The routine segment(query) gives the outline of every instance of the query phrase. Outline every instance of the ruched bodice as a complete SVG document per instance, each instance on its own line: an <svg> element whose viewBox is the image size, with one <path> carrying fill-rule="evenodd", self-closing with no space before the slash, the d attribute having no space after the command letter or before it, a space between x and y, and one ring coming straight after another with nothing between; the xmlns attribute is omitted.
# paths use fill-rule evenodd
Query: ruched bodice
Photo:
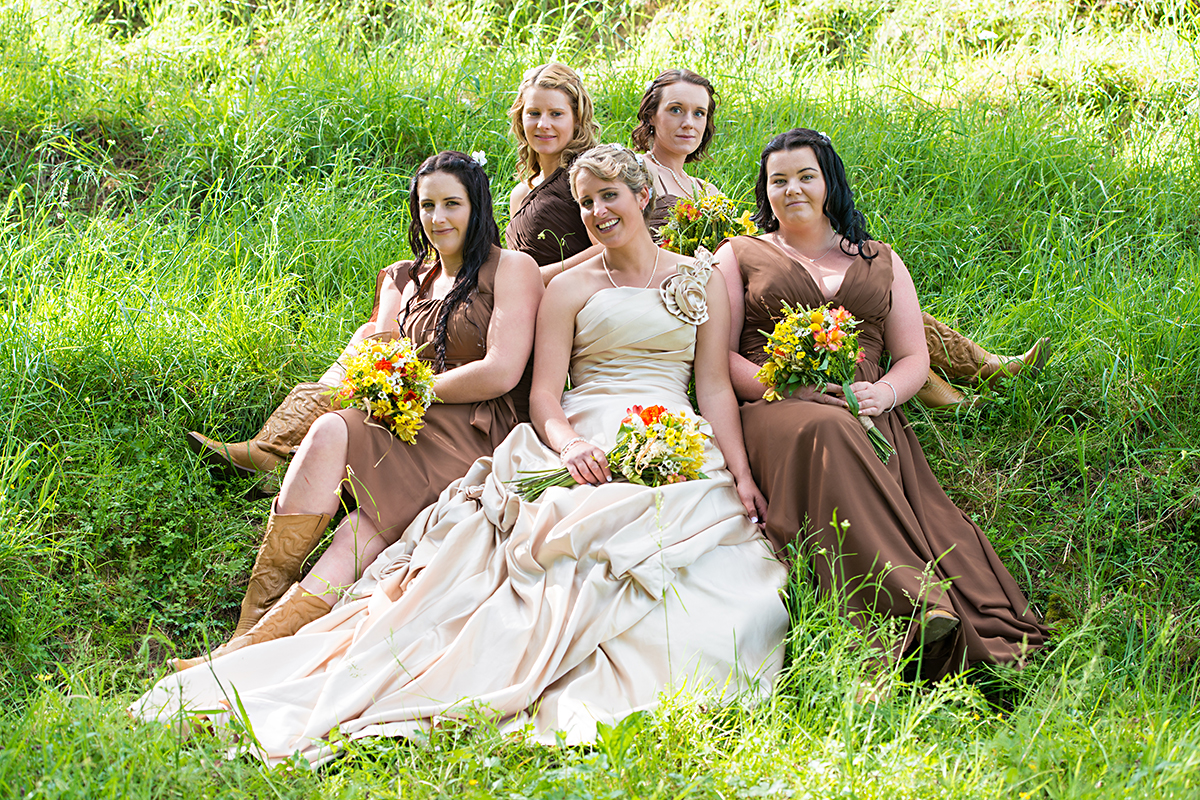
<svg viewBox="0 0 1200 800"><path fill-rule="evenodd" d="M607 448L615 443L614 436L626 409L633 404L645 406L659 404L674 410L691 409L686 393L694 356L696 328L668 314L656 288L617 287L605 289L592 296L578 314L570 371L572 389L564 394L562 407L578 430L581 424L589 430L580 433Z"/></svg>
<svg viewBox="0 0 1200 800"><path fill-rule="evenodd" d="M745 318L739 346L740 353L755 364L764 364L767 356L763 349L767 339L762 331L770 332L781 315L783 303L813 307L829 303L847 307L859 321L859 345L866 355L856 374L856 380L877 380L882 374L879 364L884 348L885 322L891 309L892 251L886 244L869 242L868 251L876 255L870 260L859 255L849 267L841 285L832 298L826 299L810 272L800 263L769 241L753 236L738 236L729 240L737 256L745 287Z"/></svg>
<svg viewBox="0 0 1200 800"><path fill-rule="evenodd" d="M507 247L529 254L541 266L569 258L590 246L591 242L581 218L578 206L571 195L568 173L568 168L564 165L531 190L521 206L512 217L505 234Z"/></svg>

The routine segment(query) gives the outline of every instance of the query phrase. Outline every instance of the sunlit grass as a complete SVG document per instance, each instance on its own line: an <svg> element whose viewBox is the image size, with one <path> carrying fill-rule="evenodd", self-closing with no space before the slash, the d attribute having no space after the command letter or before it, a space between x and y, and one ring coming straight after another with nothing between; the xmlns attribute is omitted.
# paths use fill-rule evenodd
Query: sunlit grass
<svg viewBox="0 0 1200 800"><path fill-rule="evenodd" d="M0 708L0 787L10 796L482 796L1100 797L1196 797L1200 733L1195 665L1200 531L1195 376L1200 373L1200 187L1195 12L1187 2L878 4L865 2L593 4L494 2L241 4L203 0L126 6L33 0L0 8ZM267 506L240 483L217 483L184 447L181 432L197 428L231 440L250 435L292 383L313 378L368 312L375 271L405 254L407 176L420 158L442 147L486 151L496 197L505 197L515 162L504 115L523 69L554 56L578 65L595 93L605 141L626 141L644 83L663 67L684 64L712 77L721 93L717 140L697 171L737 198L749 198L757 151L771 135L799 123L828 132L846 161L873 235L894 244L914 275L924 306L999 352L1022 351L1035 336L1052 335L1055 354L1043 374L979 390L990 399L980 411L951 416L908 409L936 473L956 502L982 526L1057 638L1021 672L985 669L931 688L900 683L879 706L853 703L863 669L853 633L797 584L791 668L768 703L703 709L680 698L603 736L595 748L544 749L501 738L485 721L434 732L427 742L359 741L322 773L264 771L204 738L183 743L172 729L132 725L121 710L172 653L227 634Z"/></svg>

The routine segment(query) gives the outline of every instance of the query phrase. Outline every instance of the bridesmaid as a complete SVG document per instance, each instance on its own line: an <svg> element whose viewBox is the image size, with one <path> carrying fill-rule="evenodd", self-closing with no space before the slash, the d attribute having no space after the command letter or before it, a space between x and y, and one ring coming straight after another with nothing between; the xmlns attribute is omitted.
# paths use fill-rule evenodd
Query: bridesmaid
<svg viewBox="0 0 1200 800"><path fill-rule="evenodd" d="M576 72L564 64L552 62L527 70L509 112L511 130L518 143L518 182L510 196L510 221L505 234L506 246L531 255L539 266L546 284L555 275L600 253L600 247L593 243L571 193L567 171L577 156L595 144L598 127L594 120L593 103Z"/></svg>
<svg viewBox="0 0 1200 800"><path fill-rule="evenodd" d="M664 224L679 197L719 193L719 188L686 173L685 166L702 158L715 132L716 94L710 81L697 73L684 69L672 69L660 73L645 90L638 111L638 123L631 135L635 149L646 152L658 196L650 224L654 231ZM1041 339L1022 356L1002 356L990 353L957 331L927 314L922 314L925 336L932 364L950 377L967 380L988 379L1000 373L1015 375L1026 366L1041 367L1046 359L1048 339ZM958 406L967 399L932 369L915 397L930 408Z"/></svg>
<svg viewBox="0 0 1200 800"><path fill-rule="evenodd" d="M976 661L1018 662L1048 635L981 530L953 505L936 480L900 407L923 385L929 364L915 287L904 262L888 245L870 240L862 214L855 208L842 163L825 134L798 128L773 138L762 152L756 188L756 221L764 235L728 239L716 253L733 305L730 364L734 389L743 403L741 411L751 469L768 500L765 532L780 555L794 549L811 558L820 588L835 594L857 625L882 617L900 620L902 633L892 658L921 646L924 676L938 679ZM863 411L897 448L888 464L881 462L835 387L808 387L781 401L765 402L755 372L765 359L763 330L771 330L784 302L812 307L828 302L846 307L860 322L859 345L866 353L851 387ZM885 348L893 356L886 373L879 360Z"/></svg>
<svg viewBox="0 0 1200 800"><path fill-rule="evenodd" d="M325 613L371 561L400 535L412 520L479 457L488 456L518 422L517 406L528 404L528 385L518 385L532 350L534 323L543 288L534 261L525 254L500 249L487 176L474 158L448 150L424 161L410 185L410 243L415 260L391 265L381 291L378 318L419 345L438 373L434 389L441 402L430 407L414 444L403 443L356 408L322 415L305 436L270 513L263 542L254 565L234 638L212 654L217 655L289 634ZM333 541L305 578L296 584L303 561L317 543L340 503L340 488L356 502L357 510L347 515L334 533ZM181 670L206 660L202 657L175 663Z"/></svg>

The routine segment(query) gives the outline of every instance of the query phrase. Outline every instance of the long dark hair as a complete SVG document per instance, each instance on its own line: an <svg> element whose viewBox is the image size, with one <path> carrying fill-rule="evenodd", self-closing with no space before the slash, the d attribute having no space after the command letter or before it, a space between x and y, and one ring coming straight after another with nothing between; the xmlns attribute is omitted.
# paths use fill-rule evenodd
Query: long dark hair
<svg viewBox="0 0 1200 800"><path fill-rule="evenodd" d="M757 209L752 218L756 224L766 232L773 232L779 229L779 222L771 207L767 192L767 162L770 155L777 152L807 147L813 150L825 181L826 193L822 211L829 220L835 232L842 236L841 250L848 255L861 255L868 260L874 258L877 253L866 251L865 246L870 239L864 215L856 209L842 160L836 153L828 136L810 129L796 128L773 137L760 154L758 177L755 188Z"/></svg>
<svg viewBox="0 0 1200 800"><path fill-rule="evenodd" d="M443 151L426 159L418 168L411 180L409 190L410 223L408 237L414 260L408 273L410 280L417 284L417 290L406 303L403 314L406 320L414 302L430 288L437 276L438 255L426 236L420 218L419 182L422 178L437 172L444 172L455 176L465 188L471 211L464 239L461 267L456 276L455 284L445 298L435 325L433 342L437 372L444 370L448 321L455 308L470 302L470 295L477 288L479 272L490 256L492 248L500 246L500 234L492 212L493 204L487 176L480 164L472 157L458 151ZM422 282L419 271L426 267L430 267Z"/></svg>
<svg viewBox="0 0 1200 800"><path fill-rule="evenodd" d="M708 79L690 70L684 69L670 69L659 74L645 89L637 115L639 123L632 133L631 138L635 148L645 153L652 148L654 135L653 117L658 112L665 88L678 83L686 83L702 87L707 91L709 100L705 126L699 146L685 158L685 163L697 161L703 157L715 131L716 91Z"/></svg>

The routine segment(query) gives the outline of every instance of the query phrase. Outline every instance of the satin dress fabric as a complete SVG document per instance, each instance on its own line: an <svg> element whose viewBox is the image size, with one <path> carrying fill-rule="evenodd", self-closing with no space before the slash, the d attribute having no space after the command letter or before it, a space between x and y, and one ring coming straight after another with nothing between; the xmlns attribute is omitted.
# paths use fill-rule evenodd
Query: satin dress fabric
<svg viewBox="0 0 1200 800"><path fill-rule="evenodd" d="M637 710L654 708L664 689L717 699L766 695L781 665L788 618L780 595L787 573L745 513L721 454L711 441L706 447L706 479L653 488L624 483L550 488L535 502L524 501L508 487L519 471L558 468L559 459L525 423L516 427L491 458L480 458L379 557L330 614L289 637L251 646L160 681L131 708L142 719L170 720L180 713L206 712L219 725L243 714L259 742L251 751L272 763L298 752L318 763L334 754L326 737L334 727L347 737L411 735L443 719L485 713L507 731L526 730L534 741L575 743L593 740L598 722L612 723ZM689 410L686 388L694 354L695 327L669 315L657 290L622 287L599 291L578 314L570 371L573 389L563 395L563 408L577 432L608 450L614 444L620 421L633 404Z"/></svg>
<svg viewBox="0 0 1200 800"><path fill-rule="evenodd" d="M954 634L924 650L920 674L935 679L963 669L969 662L1020 663L1026 654L1046 641L1047 632L1030 610L1030 604L980 528L955 506L937 481L901 407L872 419L897 451L886 464L878 458L857 420L844 408L794 398L743 403L741 411L746 447L755 479L768 500L767 535L782 558L795 554L809 559L821 590L837 594L850 618L867 626L894 619L902 623L892 657L914 648L922 614L935 609L953 614L961 621ZM740 355L761 366L766 360L764 331L771 331L784 303L813 308L827 303L847 308L860 322L858 343L866 355L856 370L855 381L878 381L883 374L884 331L892 303L893 253L885 243L869 242L874 259L855 258L836 294L828 301L806 268L767 240L740 235L729 240L737 257L745 292L745 320L739 346Z"/></svg>

